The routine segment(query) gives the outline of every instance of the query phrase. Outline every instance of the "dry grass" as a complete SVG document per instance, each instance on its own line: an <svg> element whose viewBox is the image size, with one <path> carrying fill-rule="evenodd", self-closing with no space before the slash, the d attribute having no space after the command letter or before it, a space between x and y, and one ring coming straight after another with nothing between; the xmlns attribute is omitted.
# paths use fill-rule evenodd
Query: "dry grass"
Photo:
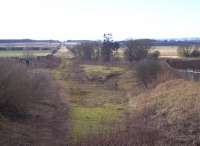
<svg viewBox="0 0 200 146"><path fill-rule="evenodd" d="M163 58L180 58L178 55L177 51L178 47L179 46L153 46L150 51L150 52L159 51L160 53L160 57ZM123 55L124 53L125 48L120 48L119 51L120 57L124 58L123 57L125 56Z"/></svg>
<svg viewBox="0 0 200 146"><path fill-rule="evenodd" d="M178 57L178 53L177 52L178 46L154 46L156 47L152 47L151 51L159 51L160 53L160 57L170 57L177 58Z"/></svg>
<svg viewBox="0 0 200 146"><path fill-rule="evenodd" d="M14 122L4 116L0 115L0 145L5 146L15 146L18 144L34 144L40 146L63 146L69 144L66 137L71 135L70 145L83 146L120 146L126 145L135 146L186 145L198 145L199 141L200 133L200 83L193 82L180 79L172 80L178 77L164 65L162 67L160 75L151 89L145 90L136 79L134 70L125 70L122 68L116 68L94 65L86 65L74 64L74 62L64 59L61 64L53 73L56 82L51 83L53 80L47 83L53 88L42 88L42 91L49 91L50 95L44 97L31 106L28 106L29 112L32 118L30 119ZM98 76L110 74L120 70L121 75L116 77L112 80L109 79L109 82L116 82L117 88L108 88L107 81L100 83L96 80L92 82L85 78L85 72L94 73ZM71 105L70 113L71 126L67 125L67 105L61 95L67 99ZM40 77L32 83L41 83L41 87L46 85ZM59 82L59 89L54 90ZM127 100L132 97L127 107ZM33 70L36 74L38 71ZM36 96L40 97L41 93ZM69 135L68 130L72 133ZM128 112L125 111L129 108ZM166 81L170 79L172 81Z"/></svg>
<svg viewBox="0 0 200 146"><path fill-rule="evenodd" d="M111 133L106 133L95 135L77 142L76 146L108 146L121 146L125 145L136 146L189 146L187 145L194 146L199 145L200 129L199 130L200 115L199 117L200 110L199 106L200 100L200 86L199 88L200 83L197 83L189 81L185 81L181 79L173 80L163 83L152 90L136 96L131 100L130 105L130 112L128 118L124 124L125 128L120 129L119 127L115 127Z"/></svg>
<svg viewBox="0 0 200 146"><path fill-rule="evenodd" d="M147 122L156 124L156 127L161 130L163 135L166 137L165 140L171 141L175 144L190 144L190 145L199 143L200 130L199 128L200 115L199 117L200 109L200 84L190 81L185 81L180 79L178 80L173 80L162 84L152 91L147 93L145 93L133 98L130 102L131 109L136 113L140 113L144 111L148 111L150 109L154 108L154 112L151 116L151 121Z"/></svg>

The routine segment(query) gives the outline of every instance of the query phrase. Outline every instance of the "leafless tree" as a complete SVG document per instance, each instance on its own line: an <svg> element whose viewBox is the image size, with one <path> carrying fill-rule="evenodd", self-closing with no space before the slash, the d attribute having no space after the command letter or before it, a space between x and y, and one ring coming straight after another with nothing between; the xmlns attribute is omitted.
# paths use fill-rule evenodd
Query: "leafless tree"
<svg viewBox="0 0 200 146"><path fill-rule="evenodd" d="M151 41L152 42L153 41L146 39L142 39L138 40L128 40L126 44L127 48L125 52L125 56L127 60L131 62L134 61L138 61L145 58L147 56L150 49L152 45Z"/></svg>
<svg viewBox="0 0 200 146"><path fill-rule="evenodd" d="M193 52L194 48L194 45L190 44L185 44L180 46L179 46L177 51L179 56L184 57L190 57L192 52Z"/></svg>

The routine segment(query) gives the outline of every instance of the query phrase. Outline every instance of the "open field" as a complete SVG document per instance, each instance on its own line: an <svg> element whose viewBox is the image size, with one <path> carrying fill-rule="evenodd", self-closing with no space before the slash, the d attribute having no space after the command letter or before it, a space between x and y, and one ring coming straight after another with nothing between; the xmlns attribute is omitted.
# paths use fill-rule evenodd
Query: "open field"
<svg viewBox="0 0 200 146"><path fill-rule="evenodd" d="M179 58L178 54L177 53L178 46L154 46L151 48L151 52L158 51L160 52L160 57L163 58ZM125 48L120 48L119 51L120 57L123 57L124 55L123 56Z"/></svg>
<svg viewBox="0 0 200 146"><path fill-rule="evenodd" d="M152 49L152 51L159 51L160 53L160 57L163 58L161 57L170 58L179 58L178 54L177 53L178 46L153 46Z"/></svg>
<svg viewBox="0 0 200 146"><path fill-rule="evenodd" d="M50 50L36 51L13 51L9 50L7 51L0 51L0 57L22 57L27 55L40 56L46 56L52 53L51 52Z"/></svg>

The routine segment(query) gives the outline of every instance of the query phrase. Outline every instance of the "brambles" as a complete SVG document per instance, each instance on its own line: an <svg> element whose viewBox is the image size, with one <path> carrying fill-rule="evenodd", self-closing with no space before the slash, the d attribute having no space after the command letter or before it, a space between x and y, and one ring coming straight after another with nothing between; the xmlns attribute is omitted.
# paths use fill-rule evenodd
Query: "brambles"
<svg viewBox="0 0 200 146"><path fill-rule="evenodd" d="M5 59L6 60L1 60L0 65L0 75L1 73L0 80L0 114L10 119L13 119L24 118L29 115L29 112L30 106L36 102L41 101L45 97L53 96L52 92L54 91L51 83L51 79L50 76L45 73L39 72L32 73L24 64L14 62L13 60Z"/></svg>

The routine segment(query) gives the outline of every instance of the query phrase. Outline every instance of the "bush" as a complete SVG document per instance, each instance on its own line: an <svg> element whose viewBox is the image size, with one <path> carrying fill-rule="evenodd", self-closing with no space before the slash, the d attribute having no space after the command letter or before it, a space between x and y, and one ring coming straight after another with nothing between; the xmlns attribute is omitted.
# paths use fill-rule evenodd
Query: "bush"
<svg viewBox="0 0 200 146"><path fill-rule="evenodd" d="M136 65L136 71L137 79L141 82L142 82L145 87L147 88L149 83L152 83L155 79L156 81L157 76L161 69L159 62L156 60L150 59L146 59L141 61Z"/></svg>
<svg viewBox="0 0 200 146"><path fill-rule="evenodd" d="M47 74L40 72L33 73L24 65L20 63L14 62L14 60L4 59L6 60L1 60L0 65L0 114L7 118L12 119L24 118L28 116L29 114L29 110L31 105L42 100L44 96L45 97L47 97L52 96L53 88L51 85L51 78Z"/></svg>
<svg viewBox="0 0 200 146"><path fill-rule="evenodd" d="M160 52L158 51L156 51L148 54L148 58L153 59L158 59L160 55Z"/></svg>
<svg viewBox="0 0 200 146"><path fill-rule="evenodd" d="M193 57L200 57L200 51L196 50L194 50L191 54L190 56Z"/></svg>

